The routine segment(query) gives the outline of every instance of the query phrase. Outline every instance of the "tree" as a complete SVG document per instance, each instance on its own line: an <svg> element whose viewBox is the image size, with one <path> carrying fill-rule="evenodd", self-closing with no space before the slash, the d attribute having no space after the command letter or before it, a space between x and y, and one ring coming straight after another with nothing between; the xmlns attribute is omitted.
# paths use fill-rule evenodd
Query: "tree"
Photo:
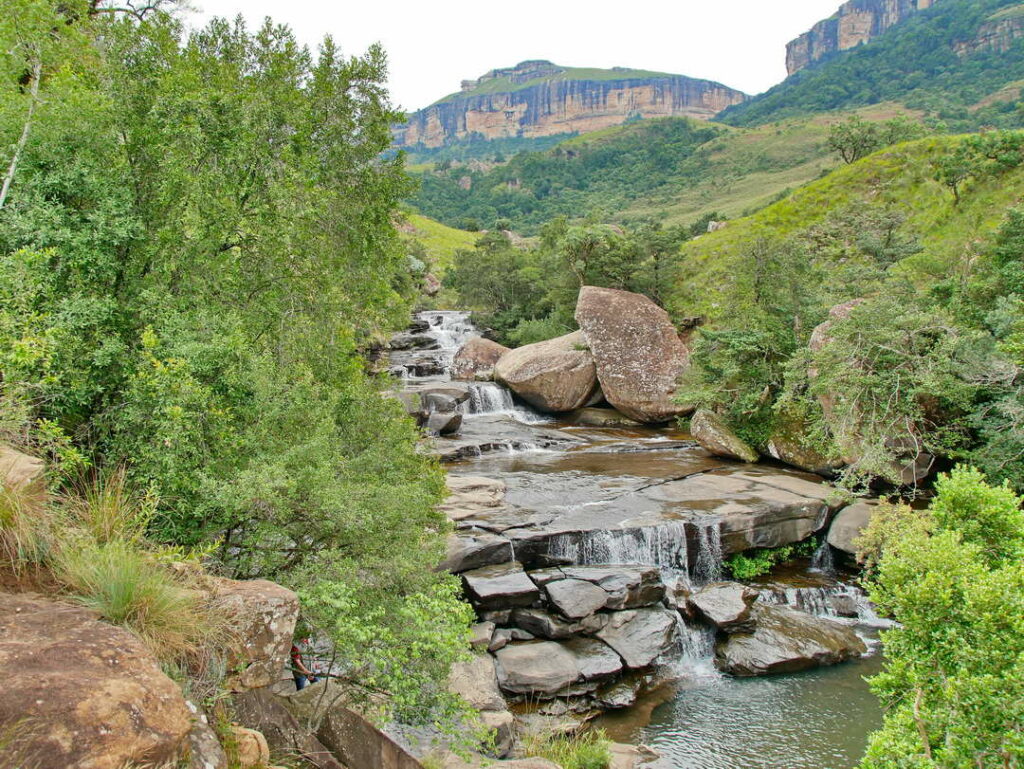
<svg viewBox="0 0 1024 769"><path fill-rule="evenodd" d="M882 146L878 128L876 124L865 120L857 115L853 115L844 121L832 124L829 129L828 142L828 147L838 154L845 163L851 164L877 150Z"/></svg>

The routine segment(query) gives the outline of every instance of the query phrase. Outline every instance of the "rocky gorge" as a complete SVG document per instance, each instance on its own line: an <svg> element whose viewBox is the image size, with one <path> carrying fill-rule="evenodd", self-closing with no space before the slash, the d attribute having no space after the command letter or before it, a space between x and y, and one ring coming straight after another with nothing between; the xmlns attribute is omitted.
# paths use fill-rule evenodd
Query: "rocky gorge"
<svg viewBox="0 0 1024 769"><path fill-rule="evenodd" d="M847 506L822 477L776 462L758 463L711 414L697 415L692 435L665 424L693 408L676 402L675 383L689 362L686 340L651 301L627 292L584 287L577 308L579 332L511 351L483 338L466 312L423 311L406 334L398 336L390 360L406 407L432 435L431 450L447 464L450 495L443 507L454 527L444 568L459 575L480 622L474 627L475 658L455 673L459 690L489 691L484 711L497 732L500 756L511 752L521 720L536 716L586 720L601 712L627 712L670 680L791 674L874 654L874 628L883 625L859 590L829 567L833 557L850 558L856 533L866 524L865 506ZM745 584L729 578L723 561L733 553L815 542L815 567L781 579Z"/></svg>

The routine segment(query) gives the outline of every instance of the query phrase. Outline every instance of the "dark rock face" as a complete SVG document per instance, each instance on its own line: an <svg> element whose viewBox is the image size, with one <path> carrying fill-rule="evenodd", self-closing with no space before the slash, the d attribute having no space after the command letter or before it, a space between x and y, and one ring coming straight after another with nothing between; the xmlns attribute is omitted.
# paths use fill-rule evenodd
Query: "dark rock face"
<svg viewBox="0 0 1024 769"><path fill-rule="evenodd" d="M835 664L863 655L867 650L863 642L851 628L838 622L781 607L760 606L754 611L755 631L751 634L734 634L718 644L716 651L716 665L725 672L739 676L749 676L800 671L818 666Z"/></svg>
<svg viewBox="0 0 1024 769"><path fill-rule="evenodd" d="M671 646L675 638L677 618L673 612L662 609L651 608L618 612L612 615L607 625L596 636L617 652L629 668L636 669L649 666L665 651Z"/></svg>
<svg viewBox="0 0 1024 769"><path fill-rule="evenodd" d="M811 30L787 44L787 70L790 75L834 53L852 48L871 40L911 15L934 5L939 0L849 0L833 16L816 24Z"/></svg>
<svg viewBox="0 0 1024 769"><path fill-rule="evenodd" d="M749 632L753 629L753 622L751 618L751 609L757 597L757 591L742 584L729 582L707 584L691 596L689 601L693 609L718 628L728 633Z"/></svg>
<svg viewBox="0 0 1024 769"><path fill-rule="evenodd" d="M486 567L463 573L462 577L468 593L476 606L482 610L515 606L529 606L540 596L536 586L517 563L506 563Z"/></svg>
<svg viewBox="0 0 1024 769"><path fill-rule="evenodd" d="M647 117L687 116L708 120L727 107L745 100L747 95L718 83L675 75L650 75L623 70L621 77L597 80L572 78L572 72L549 62L524 62L514 68L493 71L476 81L466 81L463 93L451 96L411 115L408 123L395 131L396 144L407 147L421 144L432 147L476 135L488 138L543 136L577 131L581 133L620 124L632 115ZM477 91L478 86L498 78L507 78L508 88L495 92L493 85L482 92Z"/></svg>

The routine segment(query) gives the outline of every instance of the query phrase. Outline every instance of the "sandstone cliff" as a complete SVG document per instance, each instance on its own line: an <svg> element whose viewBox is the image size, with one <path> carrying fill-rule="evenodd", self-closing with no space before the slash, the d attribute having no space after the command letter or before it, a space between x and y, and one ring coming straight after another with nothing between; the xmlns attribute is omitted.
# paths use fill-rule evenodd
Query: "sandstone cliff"
<svg viewBox="0 0 1024 769"><path fill-rule="evenodd" d="M475 81L463 81L462 91L410 115L409 122L396 130L396 143L401 146L423 145L434 148L451 141L476 135L487 138L534 137L573 132L584 133L619 124L632 117L688 116L708 120L726 107L745 101L747 95L718 83L669 74L617 68L610 70L564 68L546 61L530 61L509 69L493 70Z"/></svg>
<svg viewBox="0 0 1024 769"><path fill-rule="evenodd" d="M853 48L876 37L914 13L929 8L940 0L849 0L831 17L816 24L811 30L787 44L787 70L790 75L833 53Z"/></svg>
<svg viewBox="0 0 1024 769"><path fill-rule="evenodd" d="M957 44L954 49L959 56L964 57L978 52L987 51L998 53L1006 53L1017 39L1024 37L1024 3L1004 9L990 16L972 39Z"/></svg>

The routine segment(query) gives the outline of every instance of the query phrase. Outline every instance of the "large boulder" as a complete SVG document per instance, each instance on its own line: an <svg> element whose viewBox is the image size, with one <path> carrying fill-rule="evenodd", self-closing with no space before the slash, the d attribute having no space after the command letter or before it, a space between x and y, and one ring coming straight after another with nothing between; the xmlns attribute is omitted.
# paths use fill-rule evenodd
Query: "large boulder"
<svg viewBox="0 0 1024 769"><path fill-rule="evenodd" d="M757 592L753 589L736 582L721 582L708 584L689 597L689 603L692 608L716 627L728 633L748 632L754 628L751 616L752 607L757 598Z"/></svg>
<svg viewBox="0 0 1024 769"><path fill-rule="evenodd" d="M234 715L240 725L260 732L272 752L281 755L301 756L303 764L320 769L345 769L330 749L313 734L307 726L298 720L289 707L291 698L274 695L268 687L236 693L230 700ZM317 721L325 720L326 714L344 710L338 701L328 707L322 698L325 690L318 687L314 693L321 697L318 707Z"/></svg>
<svg viewBox="0 0 1024 769"><path fill-rule="evenodd" d="M460 696L475 709L482 711L497 711L504 710L506 706L498 686L494 660L489 654L473 654L469 660L455 663L450 671L448 685L449 691Z"/></svg>
<svg viewBox="0 0 1024 769"><path fill-rule="evenodd" d="M0 767L51 767L65 769L120 769L128 765L173 762L182 754L192 728L192 717L179 687L161 671L160 664L137 637L128 631L99 621L93 612L36 596L0 593L0 673L3 679L3 694L0 698L0 735L14 735L11 741L0 740Z"/></svg>
<svg viewBox="0 0 1024 769"><path fill-rule="evenodd" d="M597 386L597 376L594 361L581 331L519 348L506 353L496 364L494 370L495 380L505 385L537 409L547 412L566 412L580 408L587 404Z"/></svg>
<svg viewBox="0 0 1024 769"><path fill-rule="evenodd" d="M767 454L773 458L788 465L813 473L827 477L831 477L841 468L843 463L837 459L830 458L812 444L807 433L807 421L798 415L783 412L776 420L774 428L764 448Z"/></svg>
<svg viewBox="0 0 1024 769"><path fill-rule="evenodd" d="M692 408L674 402L677 381L689 364L689 352L666 312L644 296L624 291L586 286L580 290L575 317L594 357L599 382L608 402L625 415L644 423L660 423L689 412Z"/></svg>
<svg viewBox="0 0 1024 769"><path fill-rule="evenodd" d="M529 606L540 596L536 586L523 570L520 564L512 562L490 566L462 573L465 587L475 606L482 610L495 609L517 606Z"/></svg>
<svg viewBox="0 0 1024 769"><path fill-rule="evenodd" d="M750 634L734 634L718 644L716 650L716 665L725 672L739 676L749 676L794 672L824 665L834 664L858 657L866 652L865 644L850 627L841 623L783 607L759 606L754 611L755 631Z"/></svg>
<svg viewBox="0 0 1024 769"><path fill-rule="evenodd" d="M474 337L466 342L454 357L451 372L452 378L456 380L481 381L487 381L494 379L494 368L497 363L510 349L493 341L480 337Z"/></svg>
<svg viewBox="0 0 1024 769"><path fill-rule="evenodd" d="M862 500L849 505L838 512L833 520L828 532L827 539L828 544L850 555L855 555L857 551L855 544L856 540L868 526L872 515L878 506L877 501Z"/></svg>
<svg viewBox="0 0 1024 769"><path fill-rule="evenodd" d="M612 614L607 624L596 635L616 652L632 670L649 666L665 651L671 646L675 638L677 625L677 618L674 612L663 609L644 609L623 611Z"/></svg>
<svg viewBox="0 0 1024 769"><path fill-rule="evenodd" d="M226 646L228 658L229 684L234 692L268 686L276 682L287 662L299 609L299 598L294 592L275 583L264 580L240 581L210 577L210 592L222 615L227 618L232 631L231 639Z"/></svg>
<svg viewBox="0 0 1024 769"><path fill-rule="evenodd" d="M729 459L733 459L750 463L756 462L759 458L759 453L743 440L716 414L706 409L699 409L692 416L690 426L690 433L700 446L713 455Z"/></svg>
<svg viewBox="0 0 1024 769"><path fill-rule="evenodd" d="M540 696L554 696L561 690L576 681L581 676L576 656L561 644L551 641L541 641L511 644L494 653L499 684L503 690L515 694L524 694Z"/></svg>
<svg viewBox="0 0 1024 769"><path fill-rule="evenodd" d="M549 602L559 610L562 614L570 619L580 619L592 614L605 606L609 597L608 593L598 586L586 581L574 579L563 579L548 583L545 587Z"/></svg>

